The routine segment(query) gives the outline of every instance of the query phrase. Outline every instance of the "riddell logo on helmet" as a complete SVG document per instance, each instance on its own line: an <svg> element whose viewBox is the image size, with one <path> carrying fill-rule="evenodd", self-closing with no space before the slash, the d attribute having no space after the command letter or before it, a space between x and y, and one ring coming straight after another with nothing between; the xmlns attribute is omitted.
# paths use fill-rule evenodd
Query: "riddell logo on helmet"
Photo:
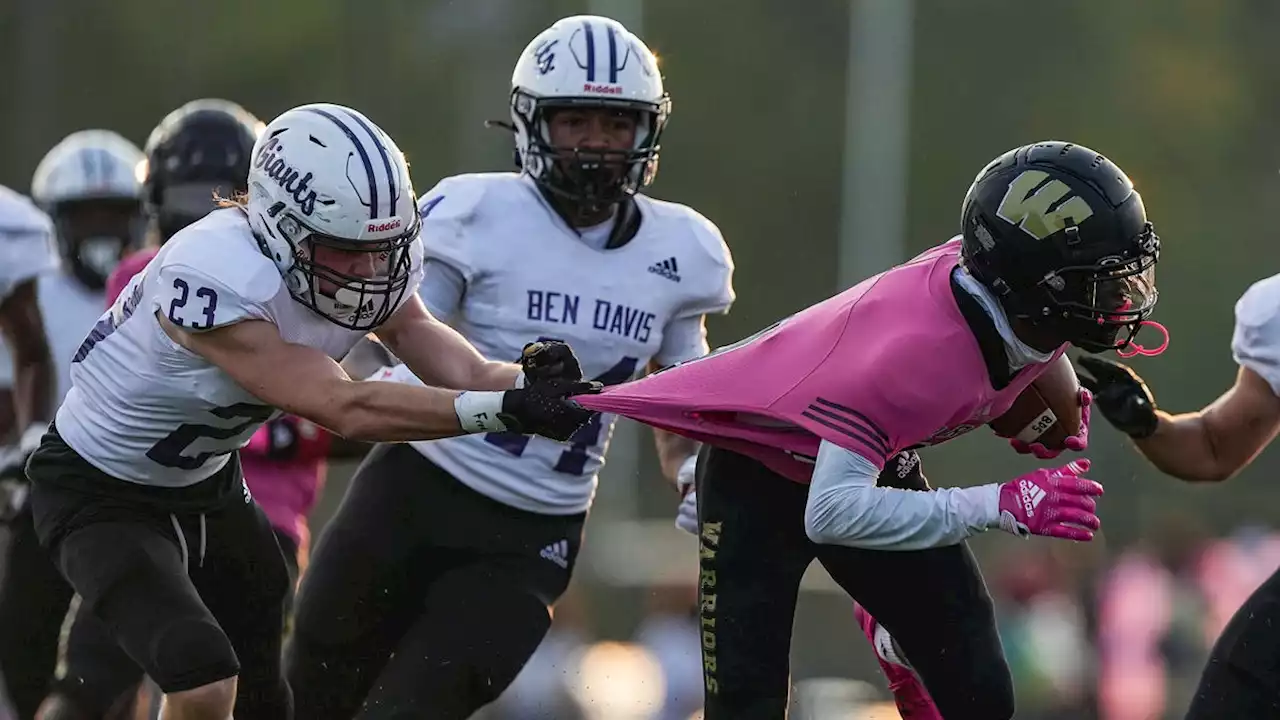
<svg viewBox="0 0 1280 720"><path fill-rule="evenodd" d="M368 222L366 226L366 232L371 233L375 233L388 231L400 228L403 224L402 219L396 218L392 220L383 222L373 221Z"/></svg>
<svg viewBox="0 0 1280 720"><path fill-rule="evenodd" d="M612 95L621 95L623 91L622 87L617 85L594 84L590 83L584 83L583 88L583 92L591 92Z"/></svg>

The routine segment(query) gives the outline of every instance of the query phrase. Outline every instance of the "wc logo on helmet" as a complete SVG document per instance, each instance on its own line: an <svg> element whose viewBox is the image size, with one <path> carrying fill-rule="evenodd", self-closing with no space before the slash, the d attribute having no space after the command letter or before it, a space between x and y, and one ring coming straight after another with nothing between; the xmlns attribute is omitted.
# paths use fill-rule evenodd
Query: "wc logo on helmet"
<svg viewBox="0 0 1280 720"><path fill-rule="evenodd" d="M555 69L555 58L554 47L558 44L559 39L540 42L534 49L535 62L540 75L545 75Z"/></svg>
<svg viewBox="0 0 1280 720"><path fill-rule="evenodd" d="M1078 225L1095 213L1083 198L1074 196L1064 200L1072 191L1070 187L1057 178L1044 183L1049 174L1039 170L1026 170L1010 183L996 213L998 217L1018 227L1037 240L1042 240L1062 230L1069 225Z"/></svg>

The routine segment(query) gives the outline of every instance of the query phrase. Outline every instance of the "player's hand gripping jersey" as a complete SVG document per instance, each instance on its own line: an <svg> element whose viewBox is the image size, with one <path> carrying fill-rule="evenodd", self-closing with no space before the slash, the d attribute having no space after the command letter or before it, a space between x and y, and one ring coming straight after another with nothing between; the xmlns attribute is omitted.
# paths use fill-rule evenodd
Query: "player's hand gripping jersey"
<svg viewBox="0 0 1280 720"><path fill-rule="evenodd" d="M1007 366L1000 343L983 343L966 318L982 312L971 297L954 282L961 244L957 238L792 316L744 340L697 359L578 401L587 408L621 414L639 421L756 458L774 471L799 482L808 481L822 439L858 454L882 469L887 458L910 447L941 443L983 425L1007 411L1013 400L1065 350L1061 346L1047 362L1028 365L1010 378L988 368ZM1001 353L992 363L986 359L991 352Z"/></svg>
<svg viewBox="0 0 1280 720"><path fill-rule="evenodd" d="M707 352L702 316L726 311L733 300L731 256L716 226L686 206L634 195L640 225L634 237L622 247L603 249L612 222L577 235L546 202L531 179L510 172L447 177L419 200L428 277L421 293L429 309L457 329L489 359L508 360L518 357L524 344L535 337L561 339L573 347L586 377L611 386L637 377L653 358L665 366L698 357ZM569 514L588 509L616 417L602 414L583 426L568 443L514 433L487 433L412 444L428 459L480 492L523 510ZM421 382L402 364L377 378L411 383ZM459 286L450 291L448 280L432 273L453 273Z"/></svg>
<svg viewBox="0 0 1280 720"><path fill-rule="evenodd" d="M135 276L85 340L73 358L72 387L54 421L65 442L103 472L120 479L157 486L180 487L196 483L222 468L231 452L244 445L262 423L276 412L249 393L218 367L173 342L161 327L156 312L187 331L206 331L246 320L266 320L276 325L285 341L317 348L336 360L342 358L367 331L343 329L292 298L276 266L259 248L243 212L235 208L216 211L173 236L141 274ZM421 281L421 244L413 242L411 288Z"/></svg>

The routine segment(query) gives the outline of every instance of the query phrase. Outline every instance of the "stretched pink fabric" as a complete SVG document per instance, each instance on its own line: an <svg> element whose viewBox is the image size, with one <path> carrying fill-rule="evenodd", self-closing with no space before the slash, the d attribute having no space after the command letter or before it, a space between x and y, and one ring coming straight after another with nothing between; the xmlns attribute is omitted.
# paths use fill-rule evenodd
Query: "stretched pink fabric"
<svg viewBox="0 0 1280 720"><path fill-rule="evenodd" d="M860 454L882 468L887 458L912 446L938 444L969 431L1004 413L1016 398L1066 347L1059 348L1048 363L1027 366L1005 388L994 390L980 347L958 306L951 279L959 260L959 239L928 250L912 260L866 280L751 337L699 359L576 400L589 409L616 413L684 436L751 456L788 478L807 483L821 439Z"/></svg>

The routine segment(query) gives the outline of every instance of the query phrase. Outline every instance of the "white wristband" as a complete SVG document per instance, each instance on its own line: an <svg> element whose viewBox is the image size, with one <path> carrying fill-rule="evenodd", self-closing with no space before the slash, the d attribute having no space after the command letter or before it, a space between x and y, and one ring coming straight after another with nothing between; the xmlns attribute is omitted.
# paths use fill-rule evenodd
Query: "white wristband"
<svg viewBox="0 0 1280 720"><path fill-rule="evenodd" d="M677 473L676 481L677 487L682 496L687 494L688 490L693 487L696 481L696 477L697 453L688 457L681 465Z"/></svg>
<svg viewBox="0 0 1280 720"><path fill-rule="evenodd" d="M515 389L522 389L526 387L527 378L522 368L521 371L517 374L514 386Z"/></svg>
<svg viewBox="0 0 1280 720"><path fill-rule="evenodd" d="M504 393L491 391L466 391L457 396L454 402L455 412L463 429L469 433L492 432L503 432L509 430L499 417L502 407Z"/></svg>

